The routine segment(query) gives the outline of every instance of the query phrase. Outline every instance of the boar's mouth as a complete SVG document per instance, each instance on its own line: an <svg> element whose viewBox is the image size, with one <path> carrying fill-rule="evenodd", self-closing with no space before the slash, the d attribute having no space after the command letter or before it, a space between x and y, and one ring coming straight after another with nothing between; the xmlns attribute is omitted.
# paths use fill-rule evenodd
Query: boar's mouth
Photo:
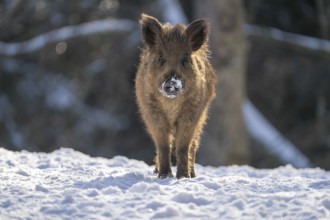
<svg viewBox="0 0 330 220"><path fill-rule="evenodd" d="M164 81L161 86L161 93L166 97L172 99L176 97L177 95L183 91L183 88L182 81L174 75Z"/></svg>

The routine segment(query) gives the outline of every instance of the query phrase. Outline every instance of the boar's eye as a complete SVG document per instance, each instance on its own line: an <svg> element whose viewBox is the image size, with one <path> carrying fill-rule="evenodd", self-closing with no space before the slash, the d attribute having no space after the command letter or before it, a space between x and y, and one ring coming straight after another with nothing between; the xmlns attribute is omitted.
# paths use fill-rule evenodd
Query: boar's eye
<svg viewBox="0 0 330 220"><path fill-rule="evenodd" d="M166 60L163 54L159 54L158 57L158 62L159 62L161 66L165 64Z"/></svg>
<svg viewBox="0 0 330 220"><path fill-rule="evenodd" d="M185 53L181 61L183 66L186 67L188 65L189 61L189 56L187 52L186 55Z"/></svg>

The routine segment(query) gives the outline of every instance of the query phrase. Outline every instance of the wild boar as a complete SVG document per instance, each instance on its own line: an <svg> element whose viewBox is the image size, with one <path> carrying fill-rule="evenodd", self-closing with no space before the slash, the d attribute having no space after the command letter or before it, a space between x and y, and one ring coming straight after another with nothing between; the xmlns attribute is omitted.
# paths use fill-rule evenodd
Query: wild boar
<svg viewBox="0 0 330 220"><path fill-rule="evenodd" d="M156 18L142 14L140 20L143 42L143 47L140 56L140 61L136 76L135 84L137 103L142 117L147 129L153 140L156 146L155 170L159 178L173 177L171 169L171 156L172 152L176 154L177 178L188 177L195 177L194 165L196 152L199 146L201 132L206 119L209 105L211 101L215 96L215 90L216 78L212 67L209 62L208 38L210 29L209 24L206 20L198 20L193 22L187 26L180 24L173 26L169 24L161 24Z"/></svg>

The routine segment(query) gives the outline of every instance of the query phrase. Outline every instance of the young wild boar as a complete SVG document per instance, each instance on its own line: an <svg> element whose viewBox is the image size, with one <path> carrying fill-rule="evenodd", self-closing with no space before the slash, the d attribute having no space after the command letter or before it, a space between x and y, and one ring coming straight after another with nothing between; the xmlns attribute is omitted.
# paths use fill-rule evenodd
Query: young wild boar
<svg viewBox="0 0 330 220"><path fill-rule="evenodd" d="M147 15L142 14L140 22L144 44L140 57L140 62L136 77L136 91L137 101L141 115L152 138L157 148L157 152L155 160L156 166L155 171L160 178L172 177L171 164L171 153L175 151L177 164L176 178L189 177L195 177L194 165L195 159L195 155L199 145L201 132L207 116L208 107L210 102L215 96L215 85L216 81L214 72L208 60L208 48L209 26L207 20L198 20L192 23L187 27L180 24L175 25L174 27L169 24L162 25L157 19Z"/></svg>

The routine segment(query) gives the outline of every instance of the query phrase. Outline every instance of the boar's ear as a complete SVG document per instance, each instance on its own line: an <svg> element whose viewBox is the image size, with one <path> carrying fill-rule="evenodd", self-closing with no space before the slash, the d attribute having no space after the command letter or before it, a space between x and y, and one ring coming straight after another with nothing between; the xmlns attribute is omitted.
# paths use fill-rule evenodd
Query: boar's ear
<svg viewBox="0 0 330 220"><path fill-rule="evenodd" d="M159 21L155 18L151 16L145 15L147 14L142 14L141 17L140 22L142 33L143 38L145 43L152 47L153 46L156 44L156 40L158 35L161 34L162 30L162 26Z"/></svg>
<svg viewBox="0 0 330 220"><path fill-rule="evenodd" d="M207 42L209 34L209 28L210 30L209 23L205 20L198 20L193 22L187 27L186 32L189 42L191 45L192 50L195 51L199 49L203 44Z"/></svg>

